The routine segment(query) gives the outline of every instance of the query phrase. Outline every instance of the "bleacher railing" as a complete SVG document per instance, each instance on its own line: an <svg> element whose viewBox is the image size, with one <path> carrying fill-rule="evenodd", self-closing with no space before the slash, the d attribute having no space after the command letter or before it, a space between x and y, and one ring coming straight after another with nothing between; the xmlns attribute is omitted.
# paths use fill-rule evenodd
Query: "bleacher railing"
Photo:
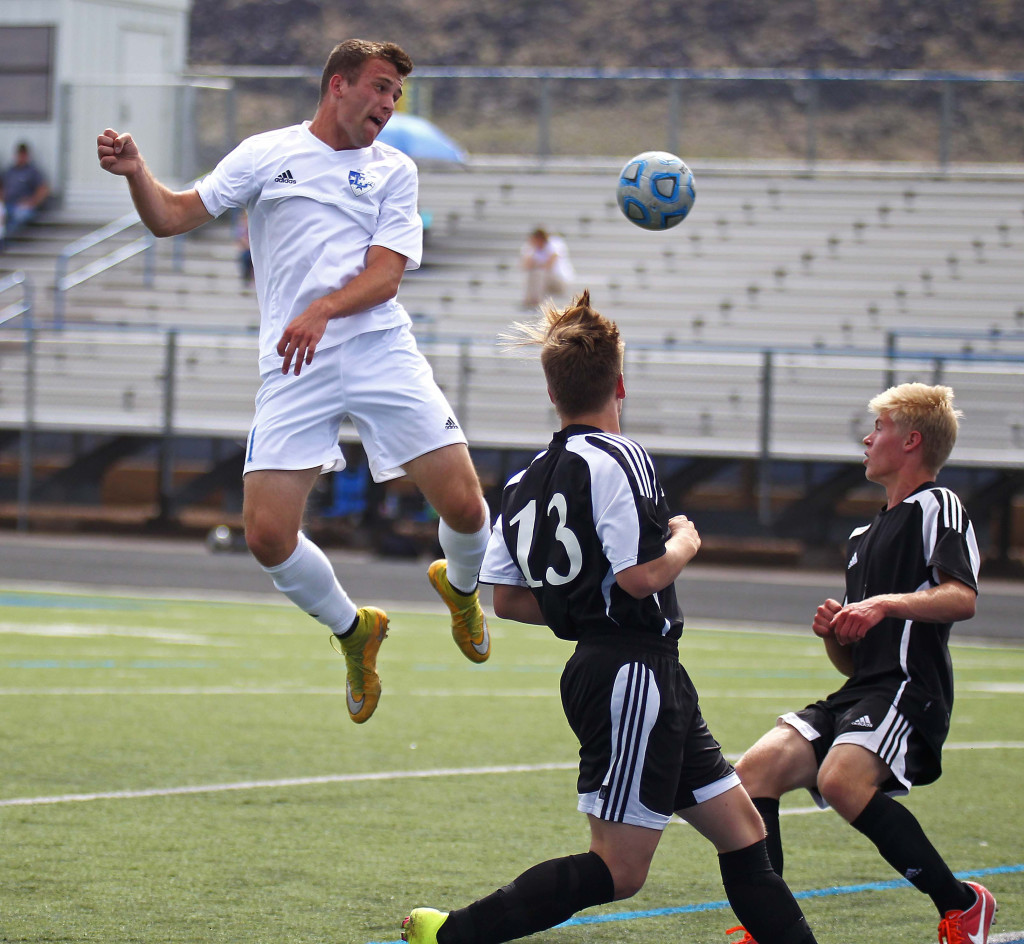
<svg viewBox="0 0 1024 944"><path fill-rule="evenodd" d="M33 450L34 412L28 391L35 386L33 376L35 361L33 354L34 328L33 315L33 294L32 283L27 274L21 271L15 271L0 278L0 296L16 290L20 291L20 299L10 303L0 309L0 327L20 317L24 333L24 362L26 394L19 443L19 473L17 497L17 528L24 531L27 527L28 502L31 486L32 468L34 463Z"/></svg>
<svg viewBox="0 0 1024 944"><path fill-rule="evenodd" d="M625 367L627 397L623 409L623 431L644 443L652 453L675 457L702 456L751 460L756 464L759 506L763 523L771 523L775 468L779 462L859 463L871 421L865 404L889 382L942 380L953 386L966 419L951 465L1024 468L1024 355L920 350L914 352L678 344L627 347ZM9 320L0 332L4 361L0 382L0 428L22 433L23 444L42 431L148 436L160 441L160 508L169 509L177 443L187 437L245 442L258 383L256 334L232 329L137 328L33 326L29 317ZM432 335L419 341L473 446L482 449L533 451L543 448L557 424L536 357L516 357L487 339ZM33 490L31 452L23 456L25 510ZM355 441L355 430L346 423L339 432L341 441Z"/></svg>
<svg viewBox="0 0 1024 944"><path fill-rule="evenodd" d="M69 290L143 253L142 281L145 288L153 288L155 280L155 265L156 237L144 226L140 236L132 241L118 245L74 271L69 271L72 260L82 254L114 240L126 231L142 224L137 212L132 211L68 244L57 256L55 266L53 311L55 327L63 327L66 311L66 297ZM172 269L182 271L184 263L184 236L176 236L170 240L172 249Z"/></svg>
<svg viewBox="0 0 1024 944"><path fill-rule="evenodd" d="M103 244L141 223L138 214L133 211L68 244L58 255L55 264L54 297L54 321L57 326L63 325L66 308L66 294L72 288L144 252L143 283L148 289L154 286L156 237L144 228L141 236L130 242L120 245L76 270L69 271L72 259L87 251Z"/></svg>
<svg viewBox="0 0 1024 944"><path fill-rule="evenodd" d="M1006 108L1019 109L1019 88L1024 82L1024 72L1007 70L697 69L418 66L407 84L406 109L437 121L473 153L528 154L543 160L558 154L625 156L640 146L731 159L760 159L784 156L767 150L764 137L746 130L752 112L744 111L744 128L727 140L728 150L704 155L701 133L693 129L712 112L725 123L734 122L738 107L754 108L763 100L767 125L787 126L782 147L811 167L825 155L831 159L887 160L892 149L922 153L922 131L934 144L931 153L938 166L945 169L953 160L976 159L977 125L991 108L985 97L1007 88ZM238 102L250 85L263 97L278 88L283 109L293 108L292 121L308 117L311 97L321 76L319 70L302 67L237 67L194 66L190 79L226 84L227 104L197 98L194 107L215 111L225 137L193 164L217 158L244 136L266 128L241 125L241 113L266 114L266 109L241 109ZM850 121L830 123L830 115L860 109L860 116L893 106L903 109L907 120L889 120L891 135L882 137L880 153L871 153L872 142L849 132ZM594 116L615 114L616 122L601 140ZM534 123L535 137L512 132L511 117ZM594 100L601 103L582 129L576 113ZM1016 162L1020 156L1008 140L1005 155L989 155L988 161ZM802 141L798 125L791 127L790 120L803 121Z"/></svg>

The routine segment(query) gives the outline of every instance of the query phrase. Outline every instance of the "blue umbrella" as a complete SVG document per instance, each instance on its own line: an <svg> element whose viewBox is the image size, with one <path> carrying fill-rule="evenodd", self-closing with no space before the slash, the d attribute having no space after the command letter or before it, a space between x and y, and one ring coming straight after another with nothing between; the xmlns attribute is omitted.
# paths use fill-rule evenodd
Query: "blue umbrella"
<svg viewBox="0 0 1024 944"><path fill-rule="evenodd" d="M466 162L466 154L454 141L428 120L415 115L395 112L376 139L399 149L415 160L432 160L459 163Z"/></svg>

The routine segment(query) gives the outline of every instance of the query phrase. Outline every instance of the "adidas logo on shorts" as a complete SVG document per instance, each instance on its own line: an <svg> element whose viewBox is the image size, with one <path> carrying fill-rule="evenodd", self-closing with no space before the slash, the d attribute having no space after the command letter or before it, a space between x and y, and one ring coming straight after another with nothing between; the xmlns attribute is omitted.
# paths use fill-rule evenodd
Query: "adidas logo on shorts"
<svg viewBox="0 0 1024 944"><path fill-rule="evenodd" d="M449 417L446 422L444 428L447 431L460 429L459 424L455 421L453 417Z"/></svg>
<svg viewBox="0 0 1024 944"><path fill-rule="evenodd" d="M290 170L286 170L274 178L274 181L280 183L295 184L297 182Z"/></svg>
<svg viewBox="0 0 1024 944"><path fill-rule="evenodd" d="M873 724L869 716L864 715L852 722L853 726L872 728Z"/></svg>

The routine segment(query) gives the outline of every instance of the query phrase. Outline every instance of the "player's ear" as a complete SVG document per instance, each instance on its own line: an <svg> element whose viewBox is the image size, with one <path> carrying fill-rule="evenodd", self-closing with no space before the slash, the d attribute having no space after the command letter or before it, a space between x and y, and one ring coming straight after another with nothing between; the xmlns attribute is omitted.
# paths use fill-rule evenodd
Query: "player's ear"
<svg viewBox="0 0 1024 944"><path fill-rule="evenodd" d="M342 95L345 87L347 87L347 83L343 76L339 73L334 73L329 80L329 91L336 96Z"/></svg>
<svg viewBox="0 0 1024 944"><path fill-rule="evenodd" d="M905 435L904 445L907 452L920 447L923 441L923 438L920 432L916 430L911 430Z"/></svg>
<svg viewBox="0 0 1024 944"><path fill-rule="evenodd" d="M621 372L618 377L616 389L616 397L620 400L624 399L626 395L624 384L624 377Z"/></svg>

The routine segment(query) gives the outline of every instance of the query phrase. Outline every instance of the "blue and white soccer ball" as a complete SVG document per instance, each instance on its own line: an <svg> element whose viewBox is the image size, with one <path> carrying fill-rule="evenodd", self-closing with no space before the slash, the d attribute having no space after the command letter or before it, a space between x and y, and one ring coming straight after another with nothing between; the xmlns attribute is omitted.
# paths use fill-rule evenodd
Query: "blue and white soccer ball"
<svg viewBox="0 0 1024 944"><path fill-rule="evenodd" d="M619 176L616 201L626 218L639 227L651 230L663 230L675 226L686 218L695 200L694 177L688 166L678 157L666 151L647 151L637 155L625 164Z"/></svg>

